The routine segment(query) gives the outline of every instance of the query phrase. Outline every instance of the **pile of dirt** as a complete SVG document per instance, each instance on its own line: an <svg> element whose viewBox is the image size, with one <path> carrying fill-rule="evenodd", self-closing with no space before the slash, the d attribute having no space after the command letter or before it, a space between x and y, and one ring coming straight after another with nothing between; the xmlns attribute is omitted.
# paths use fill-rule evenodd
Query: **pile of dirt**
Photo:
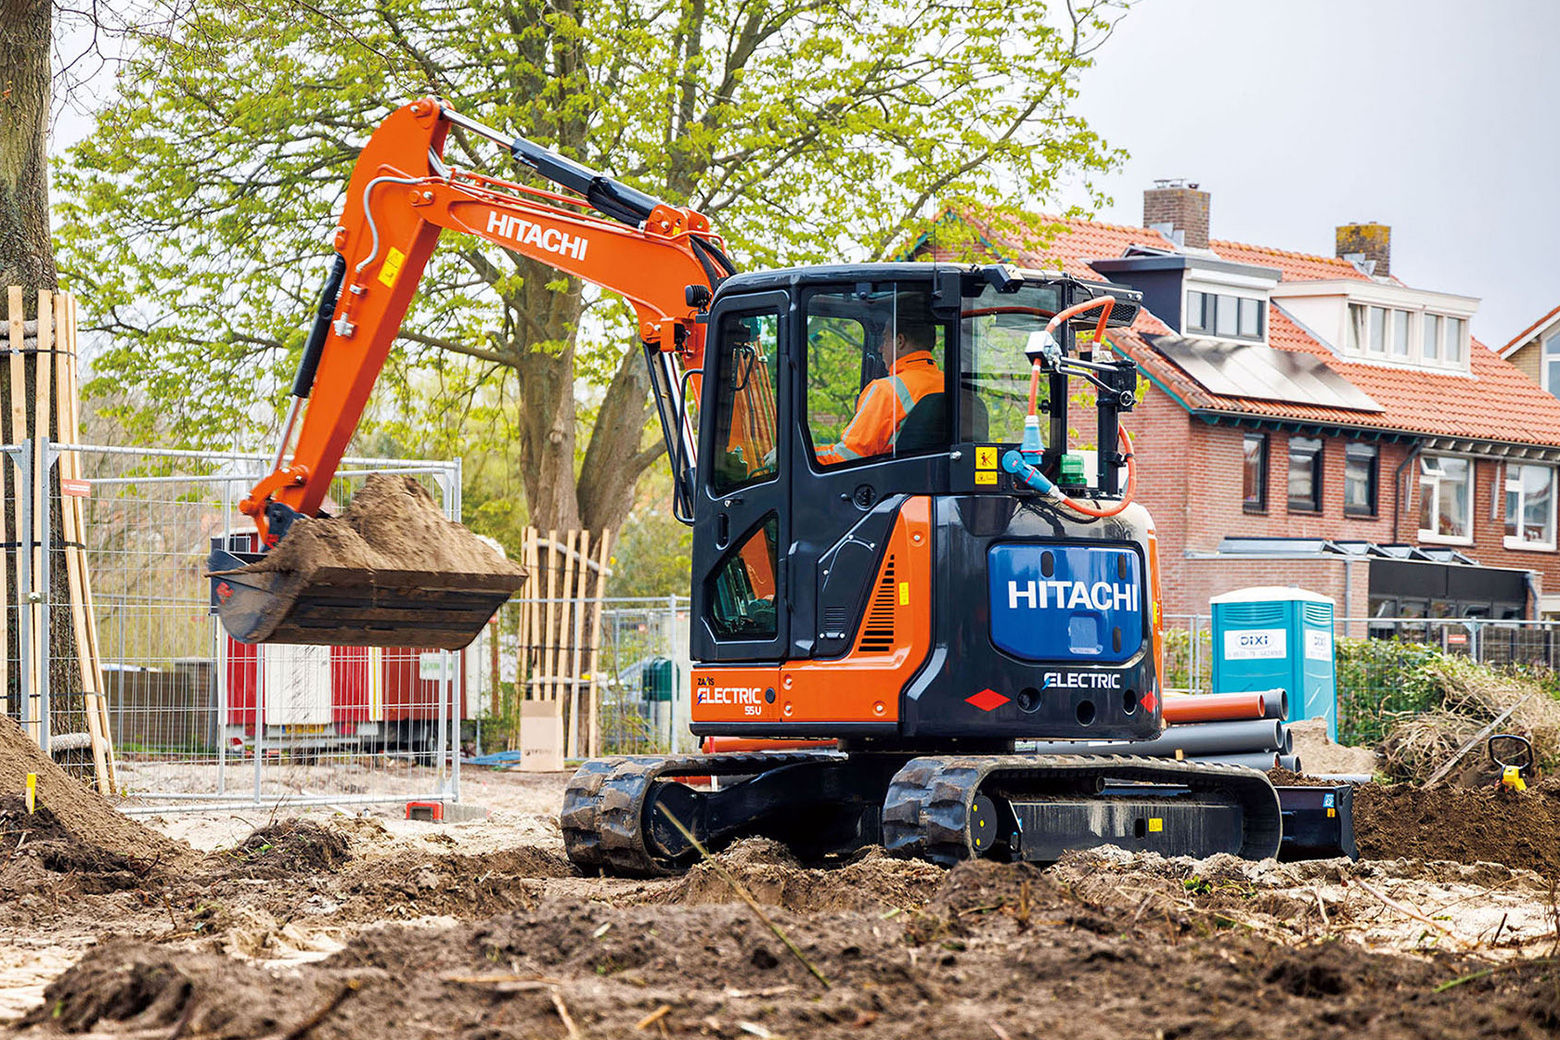
<svg viewBox="0 0 1560 1040"><path fill-rule="evenodd" d="M447 519L421 484L410 476L371 475L354 495L342 516L333 518L304 518L296 520L280 543L262 559L234 573L287 572L309 577L323 568L336 567L370 571L430 571L455 574L507 575L515 578L516 588L525 572L463 526Z"/></svg>
<svg viewBox="0 0 1560 1040"><path fill-rule="evenodd" d="M347 843L343 836L312 821L295 817L290 817L256 829L240 844L214 854L229 873L247 877L280 878L309 873L335 871L349 859Z"/></svg>
<svg viewBox="0 0 1560 1040"><path fill-rule="evenodd" d="M215 954L107 940L49 985L43 1001L21 1023L22 1035L42 1037L89 1031L107 1035L303 1036L324 1040L407 1034L577 1036L696 1035L734 1039L753 1036L990 1036L1028 1038L1062 1035L1078 1040L1125 1036L1447 1038L1551 1036L1560 1025L1555 965L1542 961L1483 973L1484 962L1434 952L1415 958L1374 953L1353 942L1295 943L1236 928L1197 930L1152 914L1122 909L1134 895L1116 884L1110 905L1097 902L1031 868L980 863L955 868L927 914L772 912L797 955L744 905L610 907L598 901L547 899L533 909L478 924L378 928L359 933L337 954L278 973Z"/></svg>
<svg viewBox="0 0 1560 1040"><path fill-rule="evenodd" d="M1323 719L1312 719L1290 723L1287 728L1293 737L1295 754L1299 757L1306 773L1374 775L1380 768L1378 757L1371 749L1339 744L1332 741L1328 734L1327 722Z"/></svg>
<svg viewBox="0 0 1560 1040"><path fill-rule="evenodd" d="M353 863L321 894L335 904L334 919L359 921L404 920L434 915L453 916L467 919L535 907L545 880L572 878L578 873L562 852L526 846L488 852L439 855L403 855Z"/></svg>
<svg viewBox="0 0 1560 1040"><path fill-rule="evenodd" d="M652 902L688 905L731 903L740 900L729 878L735 881L759 902L799 912L905 909L923 904L943 882L944 870L924 861L892 858L880 846L863 850L842 867L831 869L803 869L784 845L761 837L742 840L706 862L701 862L671 884L654 892Z"/></svg>
<svg viewBox="0 0 1560 1040"><path fill-rule="evenodd" d="M23 796L6 795L0 798L0 855L5 856L0 871L0 892L13 893L37 889L40 872L58 875L73 875L77 890L83 892L108 892L137 887L153 866L148 862L140 862L76 839L46 805L28 814Z"/></svg>
<svg viewBox="0 0 1560 1040"><path fill-rule="evenodd" d="M0 715L0 797L4 820L0 825L8 834L0 846L15 849L18 836L41 826L38 836L51 842L69 842L75 850L67 854L57 845L50 855L60 862L78 862L77 871L93 863L112 873L131 863L140 874L156 869L170 870L193 858L192 851L116 811L106 799L67 774L44 753L13 720ZM36 774L36 805L47 812L47 825L27 818L23 798L27 774Z"/></svg>
<svg viewBox="0 0 1560 1040"><path fill-rule="evenodd" d="M1362 859L1409 858L1499 863L1508 867L1532 869L1552 879L1560 879L1560 781L1547 781L1516 793L1496 785L1480 788L1362 785L1354 795L1354 829Z"/></svg>

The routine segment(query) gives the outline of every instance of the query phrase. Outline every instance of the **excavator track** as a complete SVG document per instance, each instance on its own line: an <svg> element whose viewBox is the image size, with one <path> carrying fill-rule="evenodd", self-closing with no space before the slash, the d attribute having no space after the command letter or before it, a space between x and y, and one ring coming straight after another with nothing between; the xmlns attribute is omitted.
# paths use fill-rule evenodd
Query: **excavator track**
<svg viewBox="0 0 1560 1040"><path fill-rule="evenodd" d="M1277 855L1283 831L1277 792L1261 773L1246 768L1134 757L1032 756L924 756L908 762L892 779L883 809L884 846L896 854L927 859L946 866L990 851L993 844L1007 842L1007 859L1055 859L1049 852L1035 853L1059 845L1080 848L1101 843L1154 848L1175 834L1161 838L1180 811L1199 827L1211 803L1239 826L1238 847L1223 849L1252 860ZM1025 834L1025 816L1032 822L1046 811L1084 806L1089 828L1065 834ZM1139 834L1132 829L1139 819L1145 824ZM1192 843L1213 837L1199 832ZM1223 840L1234 847L1227 827ZM1110 808L1123 810L1113 819Z"/></svg>
<svg viewBox="0 0 1560 1040"><path fill-rule="evenodd" d="M566 787L561 820L568 856L582 871L648 877L676 874L697 860L697 853L670 821L674 817L713 850L743 836L764 835L789 843L805 860L846 853L879 841L896 854L949 864L986 854L1006 859L1053 860L1067 849L1110 844L1174 854L1228 852L1254 859L1276 855L1283 829L1278 796L1263 774L1244 768L1131 757L984 755L919 757L822 751L631 757L588 761ZM735 779L717 791L677 782L690 776Z"/></svg>
<svg viewBox="0 0 1560 1040"><path fill-rule="evenodd" d="M677 874L688 866L686 853L669 854L658 842L646 810L659 782L674 781L678 776L745 777L767 774L780 767L845 762L848 756L833 752L724 753L717 755L644 756L586 761L566 786L561 822L568 857L582 870L643 877ZM699 832L691 813L681 822Z"/></svg>

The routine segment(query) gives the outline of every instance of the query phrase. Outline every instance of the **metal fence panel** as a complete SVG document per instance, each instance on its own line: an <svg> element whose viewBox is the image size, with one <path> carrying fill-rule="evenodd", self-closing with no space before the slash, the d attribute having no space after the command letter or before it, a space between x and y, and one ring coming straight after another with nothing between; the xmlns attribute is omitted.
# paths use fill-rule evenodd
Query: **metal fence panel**
<svg viewBox="0 0 1560 1040"><path fill-rule="evenodd" d="M127 811L161 811L181 807L331 803L458 798L460 725L471 707L467 654L406 648L247 646L229 638L210 609L204 564L214 538L246 543L254 528L236 505L272 463L268 455L55 444L50 452L77 451L86 483L84 544L120 787L132 799ZM389 472L411 476L428 488L449 517L459 516L460 462L347 459L331 488L331 502L344 504L369 475ZM40 661L41 680L9 710L14 718L50 718L44 739L73 728L74 721L48 709L51 693L69 697ZM71 624L64 595L29 577L8 620L25 621L34 596L54 624ZM17 661L12 675L34 675L33 662ZM43 497L50 508L60 509L60 499Z"/></svg>

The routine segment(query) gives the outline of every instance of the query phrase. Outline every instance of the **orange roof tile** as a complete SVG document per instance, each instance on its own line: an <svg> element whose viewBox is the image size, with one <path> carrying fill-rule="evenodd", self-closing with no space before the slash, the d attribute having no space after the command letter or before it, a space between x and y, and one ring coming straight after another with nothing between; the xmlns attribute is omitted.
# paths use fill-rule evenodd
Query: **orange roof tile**
<svg viewBox="0 0 1560 1040"><path fill-rule="evenodd" d="M1312 354L1383 406L1377 413L1315 405L1216 395L1209 392L1152 346L1154 336L1171 332L1159 318L1142 310L1131 329L1114 332L1111 338L1155 380L1192 410L1396 432L1550 446L1560 445L1560 402L1474 338L1468 374L1369 363L1342 358L1288 316L1280 306L1269 307L1268 334L1270 347ZM1060 269L1079 278L1101 279L1089 261L1123 256L1134 245L1174 251L1174 245L1156 230L1016 211L963 207L957 214L1001 259L1030 267ZM1279 268L1285 281L1350 278L1370 282L1349 260L1216 240L1210 246L1221 259ZM1559 306L1533 328L1560 312Z"/></svg>

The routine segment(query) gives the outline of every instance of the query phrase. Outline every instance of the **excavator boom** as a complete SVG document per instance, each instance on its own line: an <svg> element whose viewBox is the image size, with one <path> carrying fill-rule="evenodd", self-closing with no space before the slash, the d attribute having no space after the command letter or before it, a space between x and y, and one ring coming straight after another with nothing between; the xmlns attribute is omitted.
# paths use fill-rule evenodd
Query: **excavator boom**
<svg viewBox="0 0 1560 1040"><path fill-rule="evenodd" d="M426 96L386 117L359 154L333 241L335 252L293 388L293 399L271 470L240 504L268 550L284 539L296 519L317 516L443 230L472 235L616 293L634 310L682 500L694 462L691 432L682 405L679 368L697 368L702 360L703 328L695 320L715 287L735 270L702 214L662 202L522 138L510 139ZM232 552L225 547L212 552L213 597L228 632L245 642L466 646L518 584L514 575L390 568L323 568L309 574L261 566L261 555ZM450 167L443 159L448 134L456 129L502 143L517 160L565 191L546 190Z"/></svg>

